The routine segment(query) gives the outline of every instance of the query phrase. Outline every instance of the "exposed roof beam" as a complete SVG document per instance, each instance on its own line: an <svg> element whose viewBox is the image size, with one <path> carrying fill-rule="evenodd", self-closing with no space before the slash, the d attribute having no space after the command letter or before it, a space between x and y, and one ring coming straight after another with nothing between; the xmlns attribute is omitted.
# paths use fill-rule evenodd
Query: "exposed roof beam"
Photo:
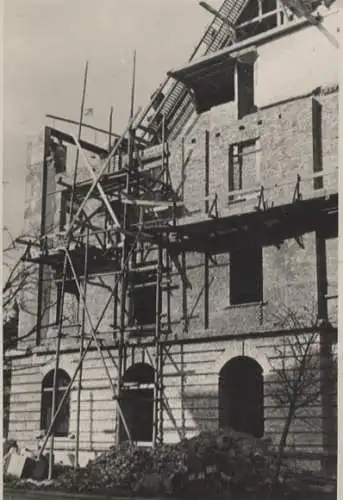
<svg viewBox="0 0 343 500"><path fill-rule="evenodd" d="M82 127L90 129L95 131L100 132L108 136L109 135L113 137L119 138L120 136L121 135L99 128L89 124L83 123L82 122ZM50 119L59 121L72 124L75 125L79 125L79 122L78 122L74 120L61 117L50 114L46 114L45 116Z"/></svg>
<svg viewBox="0 0 343 500"><path fill-rule="evenodd" d="M230 50L223 50L213 54L203 57L184 66L183 67L168 71L167 75L181 81L183 75L193 74L191 73L197 74L205 68L209 70L212 67L222 64L226 61L229 62L233 62L240 57L252 52L256 52L256 46L251 46L238 50L234 51Z"/></svg>
<svg viewBox="0 0 343 500"><path fill-rule="evenodd" d="M234 32L235 34L235 28L233 24L224 16L221 13L206 2L204 1L200 1L199 4L201 6L206 10L212 14L216 17L220 19L223 23L227 24Z"/></svg>

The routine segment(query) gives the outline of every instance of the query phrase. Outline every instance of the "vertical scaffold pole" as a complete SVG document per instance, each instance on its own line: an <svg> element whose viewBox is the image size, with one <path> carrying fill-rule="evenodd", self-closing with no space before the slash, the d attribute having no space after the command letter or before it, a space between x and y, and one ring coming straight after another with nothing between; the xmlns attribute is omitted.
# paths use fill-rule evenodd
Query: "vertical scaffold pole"
<svg viewBox="0 0 343 500"><path fill-rule="evenodd" d="M205 213L208 213L209 209L209 172L210 168L209 162L210 164L209 151L209 132L210 131L206 130L205 135L205 208Z"/></svg>
<svg viewBox="0 0 343 500"><path fill-rule="evenodd" d="M85 67L83 86L80 110L80 119L78 129L78 139L80 142L82 131L82 125L84 114L85 99L86 93L88 73L88 62L87 60ZM74 187L76 182L77 176L77 170L79 159L79 149L77 149L76 154L74 171L73 178L73 185ZM73 207L74 203L75 189L73 189L71 195L70 208L69 225L73 219Z"/></svg>
<svg viewBox="0 0 343 500"><path fill-rule="evenodd" d="M125 334L125 319L126 303L127 281L127 272L126 268L128 255L127 252L127 243L126 236L123 232L121 235L122 250L121 261L121 269L122 275L120 295L120 315L119 319L120 323L118 354L118 383L117 387L118 403L120 406L121 402L121 398L123 390L122 383L123 385L123 376L125 371L126 359ZM117 413L117 433L116 438L117 444L119 444L121 435L121 422L120 415ZM125 232L127 223L127 204L125 204L123 210L123 226ZM126 194L128 194L129 184L129 172L126 175Z"/></svg>
<svg viewBox="0 0 343 500"><path fill-rule="evenodd" d="M78 468L79 466L80 436L80 422L81 402L82 380L83 368L83 364L81 361L79 372L77 395L77 406L76 439L75 462L75 467ZM89 227L87 227L86 232L86 236L84 256L84 278L83 289L84 299L86 302L87 292L88 268L89 232ZM85 307L83 305L82 310L81 322L80 339L80 360L82 360L83 353L84 349L85 329L85 325L86 315Z"/></svg>
<svg viewBox="0 0 343 500"><path fill-rule="evenodd" d="M130 119L132 119L134 112L135 93L136 73L136 50L134 50L133 55L133 66L132 75L131 94L130 113Z"/></svg>
<svg viewBox="0 0 343 500"><path fill-rule="evenodd" d="M58 298L59 304L59 309L58 328L56 342L56 353L53 380L52 402L51 413L51 422L55 417L56 410L57 404L57 382L58 374L61 343L63 322L64 296L65 284L67 271L68 261L67 256L65 255L63 264L62 277L62 282L61 286L60 295ZM49 458L48 479L52 479L53 468L54 458L54 438L56 421L54 425L51 430L50 443Z"/></svg>
<svg viewBox="0 0 343 500"><path fill-rule="evenodd" d="M163 400L162 402L163 394L163 356L162 347L160 342L161 324L161 313L162 303L161 288L162 268L163 264L162 257L162 248L158 247L158 261L156 277L156 299L155 310L156 316L154 341L155 339L155 379L154 402L154 429L153 444L155 445L163 442Z"/></svg>
<svg viewBox="0 0 343 500"><path fill-rule="evenodd" d="M67 252L64 257L62 282L61 291L61 296L59 297L60 305L58 322L59 320L56 344L56 355L53 382L52 404L51 415L51 420L55 419L57 396L57 386L56 388L59 365L63 320L64 298L64 293L68 261ZM85 68L81 102L80 113L80 119L78 133L79 141L81 137L84 109L88 71L88 62L87 60ZM73 205L75 192L75 188L77 176L77 169L79 157L77 152L74 169L72 190L70 204L70 222L73 217ZM51 431L50 444L49 463L48 476L50 480L52 477L54 453L54 427ZM67 243L67 248L69 247L71 239L71 235L69 235Z"/></svg>
<svg viewBox="0 0 343 500"><path fill-rule="evenodd" d="M109 120L109 134L108 151L109 155L111 151L111 138L112 134L113 120L113 111L114 109L112 105L110 109ZM110 164L109 167L110 169Z"/></svg>
<svg viewBox="0 0 343 500"><path fill-rule="evenodd" d="M47 157L50 147L50 133L48 128L46 126L44 136L44 150L41 193L41 211L40 234L40 250L41 254L44 252L46 231L46 210L47 192L48 164ZM44 284L44 266L43 262L40 262L38 272L38 283L37 306L37 322L36 345L39 345L41 340L42 320L44 310L43 306Z"/></svg>

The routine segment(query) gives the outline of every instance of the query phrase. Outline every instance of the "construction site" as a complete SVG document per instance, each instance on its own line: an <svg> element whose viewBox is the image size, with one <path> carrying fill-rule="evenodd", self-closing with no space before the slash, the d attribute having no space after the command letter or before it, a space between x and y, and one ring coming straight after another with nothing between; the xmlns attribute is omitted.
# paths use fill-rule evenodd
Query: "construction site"
<svg viewBox="0 0 343 500"><path fill-rule="evenodd" d="M338 10L334 1L276 0L225 0L217 11L204 2L193 8L206 8L211 19L192 54L170 71L143 110L131 105L131 115L125 131L119 135L110 128L97 133L105 147L85 138L83 101L79 123L48 116L43 141L31 146L26 172L25 235L19 242L24 250L22 265L33 269L29 283L22 289L24 307L19 308L17 345L5 353L10 372L6 436L63 464L82 466L111 446L127 440L147 447L181 441L202 431L230 428L256 437L269 437L277 446L282 435L288 402L281 397L290 387L287 375L302 358L310 380L305 381L301 404L291 423L285 449L291 459L334 474L337 456L337 354L338 252ZM285 386L277 389L282 373Z"/></svg>

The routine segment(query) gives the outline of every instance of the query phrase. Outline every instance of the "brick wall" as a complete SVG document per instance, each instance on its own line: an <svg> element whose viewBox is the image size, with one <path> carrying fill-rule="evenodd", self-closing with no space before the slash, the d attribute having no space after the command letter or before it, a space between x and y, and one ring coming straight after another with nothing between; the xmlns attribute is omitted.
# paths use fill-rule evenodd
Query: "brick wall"
<svg viewBox="0 0 343 500"><path fill-rule="evenodd" d="M185 165L183 169L185 173L185 183L184 188L186 212L195 213L204 212L205 184L205 130L210 130L210 184L209 191L212 199L217 192L219 199L219 213L227 208L228 190L229 149L230 145L259 138L261 151L257 163L255 182L256 189L259 181L264 185L274 187L266 190L266 200L277 205L291 202L298 174L305 178L313 173L312 103L313 97L309 96L270 106L260 110L239 120L232 120L234 103L230 103L220 112L215 108L206 114L203 120L185 139ZM324 183L332 187L337 180L338 170L338 93L327 94L314 97L322 106L322 127L323 171L332 174L324 178ZM182 171L181 158L181 143L177 143L171 150L170 167L172 173ZM305 180L301 185L303 197L311 196L313 183ZM251 210L251 205L245 204L242 211ZM248 188L253 184L250 179Z"/></svg>
<svg viewBox="0 0 343 500"><path fill-rule="evenodd" d="M261 151L256 166L256 187L258 179L264 184L279 186L265 193L266 200L270 203L289 203L292 199L297 174L309 175L313 170L312 107L312 96L266 108L239 121L229 119L233 112L234 103L217 107L202 115L189 136L185 138L183 146L180 140L170 145L170 168L174 188L183 192L187 214L204 212L205 180L204 152L205 148L205 129L210 130L210 196L219 195L219 212L230 213L231 208L228 204L228 157L230 144L259 137ZM263 252L264 280L264 310L254 306L244 308L243 322L241 308L229 308L229 254L224 254L217 257L218 265L210 262L210 324L216 332L265 330L268 314L281 302L287 302L290 306L306 299L308 305L316 299L313 236L305 235L303 249L293 240L286 241L280 248L266 247ZM175 274L173 281L172 304L171 309L174 334L182 330L182 318L185 306L192 316L189 320L189 331L196 331L203 328L204 284L204 257L190 253L186 257L188 278L193 288L187 290L187 305L182 298L182 286L180 278ZM315 96L322 106L322 134L324 171L337 172L338 115L335 111L337 104L337 94ZM52 164L48 169L47 227L57 223L60 193L56 193L56 177ZM89 287L88 299L92 313L97 317L106 298L107 290L99 284ZM27 295L26 300L31 306L21 312L20 333L26 333L30 315L33 319L36 311L36 294L31 292L32 298ZM45 268L44 308L55 302L55 293L48 288L52 278L51 272ZM40 192L39 170L31 172L28 181L36 195ZM111 329L113 311L110 306L103 322L105 331ZM36 200L35 211L32 206L26 218L32 222L37 221L39 204ZM252 204L239 204L241 212L252 210ZM42 325L50 323L47 313ZM309 185L305 184L302 189L305 194ZM280 185L290 179L290 184ZM32 195L28 203L33 204ZM54 316L55 310L49 315Z"/></svg>
<svg viewBox="0 0 343 500"><path fill-rule="evenodd" d="M338 301L338 237L334 238L330 238L326 239L327 269L327 303L329 319L333 325L337 325Z"/></svg>
<svg viewBox="0 0 343 500"><path fill-rule="evenodd" d="M172 331L168 339L197 339L197 344L177 343L171 347L165 365L165 394L169 408L165 410L165 441L172 441L218 425L218 374L224 363L234 356L243 355L252 357L263 367L265 379L265 431L277 442L281 432L284 413L271 402L268 387L273 381L267 356L272 356L279 340L268 335L274 331L286 309L311 312L315 308L317 300L315 238L313 231L304 234L302 247L294 239L288 239L278 248L267 245L263 250L263 303L232 307L229 301L230 257L228 253L220 253L209 266L209 329L205 331L204 318L204 256L196 253L186 254L187 278L193 287L184 290L180 276L173 269L172 278L171 309ZM173 186L183 191L187 215L204 212L205 181L204 153L205 149L205 129L210 132L210 195L219 195L219 213L232 209L228 205L228 157L230 145L252 139L259 139L261 149L255 178L268 185L279 185L266 193L268 201L277 204L289 203L292 198L297 174L304 176L311 174L313 167L312 108L313 95L267 107L238 121L231 119L235 112L232 104L219 107L203 115L187 137L170 145L170 164ZM53 368L54 342L49 337L46 348L29 357L14 359L13 366L9 435L18 439L21 445L31 447L35 444L34 435L39 431L41 386L44 374L48 368ZM81 448L85 456L107 448L114 441L115 425L115 407L103 369L94 351L87 356L85 364L81 408ZM315 95L322 106L323 171L334 171L334 180L338 166L337 153L338 131L337 93ZM314 405L307 417L312 428L305 427L300 417L293 425L288 446L306 449L321 449L322 407ZM331 239L326 239L328 294L337 289L337 239L334 234ZM88 303L95 325L108 295L106 287L93 284L88 287ZM71 376L77 361L76 339L63 338L61 365ZM58 208L54 170L50 169L48 179L47 223L53 225ZM20 312L20 332L24 333L33 321L36 309L35 294L27 298L31 310ZM106 335L111 335L114 310L110 307L99 329ZM117 352L113 349L105 354L114 381L116 377ZM75 433L76 417L76 391L72 391L70 430ZM57 450L73 449L74 445L70 438L56 439ZM143 358L143 351L139 346L131 351L131 363ZM37 206L29 205L27 217L37 217ZM33 176L34 192L41 181L37 170ZM304 195L312 194L308 184L304 184ZM111 285L114 277L104 277L105 284ZM240 211L251 210L252 205L241 205ZM54 296L54 290L45 296L48 302ZM329 313L334 319L335 307ZM56 330L52 329L50 337L54 337ZM46 283L52 279L46 273ZM166 300L161 308L166 312ZM30 338L26 345L34 345ZM290 178L290 184L283 185Z"/></svg>

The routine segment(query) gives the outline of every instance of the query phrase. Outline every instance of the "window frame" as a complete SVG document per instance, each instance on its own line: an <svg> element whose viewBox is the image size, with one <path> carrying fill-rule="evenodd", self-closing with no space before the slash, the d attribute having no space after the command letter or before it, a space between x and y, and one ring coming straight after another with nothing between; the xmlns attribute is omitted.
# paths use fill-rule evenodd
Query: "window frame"
<svg viewBox="0 0 343 500"><path fill-rule="evenodd" d="M136 262L128 283L127 294L129 310L128 321L128 326L139 329L148 329L156 327L156 312L158 288L157 284L158 282L157 261L153 260L148 262L140 261L141 255ZM147 316L151 316L152 321L140 321L140 313L137 314L137 304L140 305L151 307L150 312ZM151 303L143 293L150 295L151 289ZM142 308L138 307L138 311Z"/></svg>
<svg viewBox="0 0 343 500"><path fill-rule="evenodd" d="M49 428L51 422L52 412L52 401L54 388L53 385L54 369L53 369L46 373L42 381L41 392L40 428L46 432ZM66 437L69 435L70 419L70 393L66 399L59 414L56 419L52 432L55 437ZM56 406L55 411L58 407L59 403L66 391L71 379L67 372L59 367L57 374L56 395ZM67 379L67 384L60 385ZM63 376L64 380L61 380Z"/></svg>
<svg viewBox="0 0 343 500"><path fill-rule="evenodd" d="M130 299L130 316L132 324L140 328L146 328L150 326L154 326L156 323L156 305L157 283L155 282L148 282L144 283L134 284L136 283L131 284L130 289L129 295ZM154 291L151 294L153 299L153 305L151 305L151 317L154 317L153 321L140 321L139 319L140 313L137 314L137 309L135 304L140 302L139 295L146 293L149 289L149 294L151 289Z"/></svg>
<svg viewBox="0 0 343 500"><path fill-rule="evenodd" d="M155 382L155 369L149 364L144 362L140 362L130 366L123 375L123 397L122 401L123 405L122 410L132 437L134 442L144 444L152 444L153 439L154 427ZM120 442L127 441L127 436L121 419L119 430ZM143 423L135 418L135 415L145 410L145 416Z"/></svg>
<svg viewBox="0 0 343 500"><path fill-rule="evenodd" d="M244 155L243 151L245 147L252 145L255 147L254 151L256 162L255 168L256 176L256 190L260 182L261 172L261 146L259 137L256 137L235 143L229 145L228 160L228 203L230 204L239 201L245 201L244 192L246 188L243 184L243 169L244 165L243 161ZM237 158L240 172L239 173L239 188L235 188L234 183L234 176L235 158ZM237 193L237 191L242 191L242 194ZM230 194L230 192L233 192L237 194ZM234 152L237 147L237 153Z"/></svg>
<svg viewBox="0 0 343 500"><path fill-rule="evenodd" d="M265 21L272 17L272 16L276 16L276 25L274 29L281 26L287 24L292 21L292 14L290 10L282 7L280 0L276 0L276 8L272 10L268 11L264 10L263 5L263 0L256 0L257 6L257 15L238 24L235 27L236 32L245 28L250 27L254 25L259 26L260 23ZM242 37L239 38L239 41L246 40L256 35L254 34L249 34L245 36L243 31ZM272 28L268 28L260 32L263 33L267 33ZM287 14L286 16L285 11Z"/></svg>
<svg viewBox="0 0 343 500"><path fill-rule="evenodd" d="M12 367L10 363L8 366L3 368L3 437L7 439L9 435L10 424L11 412L11 399L12 377Z"/></svg>

